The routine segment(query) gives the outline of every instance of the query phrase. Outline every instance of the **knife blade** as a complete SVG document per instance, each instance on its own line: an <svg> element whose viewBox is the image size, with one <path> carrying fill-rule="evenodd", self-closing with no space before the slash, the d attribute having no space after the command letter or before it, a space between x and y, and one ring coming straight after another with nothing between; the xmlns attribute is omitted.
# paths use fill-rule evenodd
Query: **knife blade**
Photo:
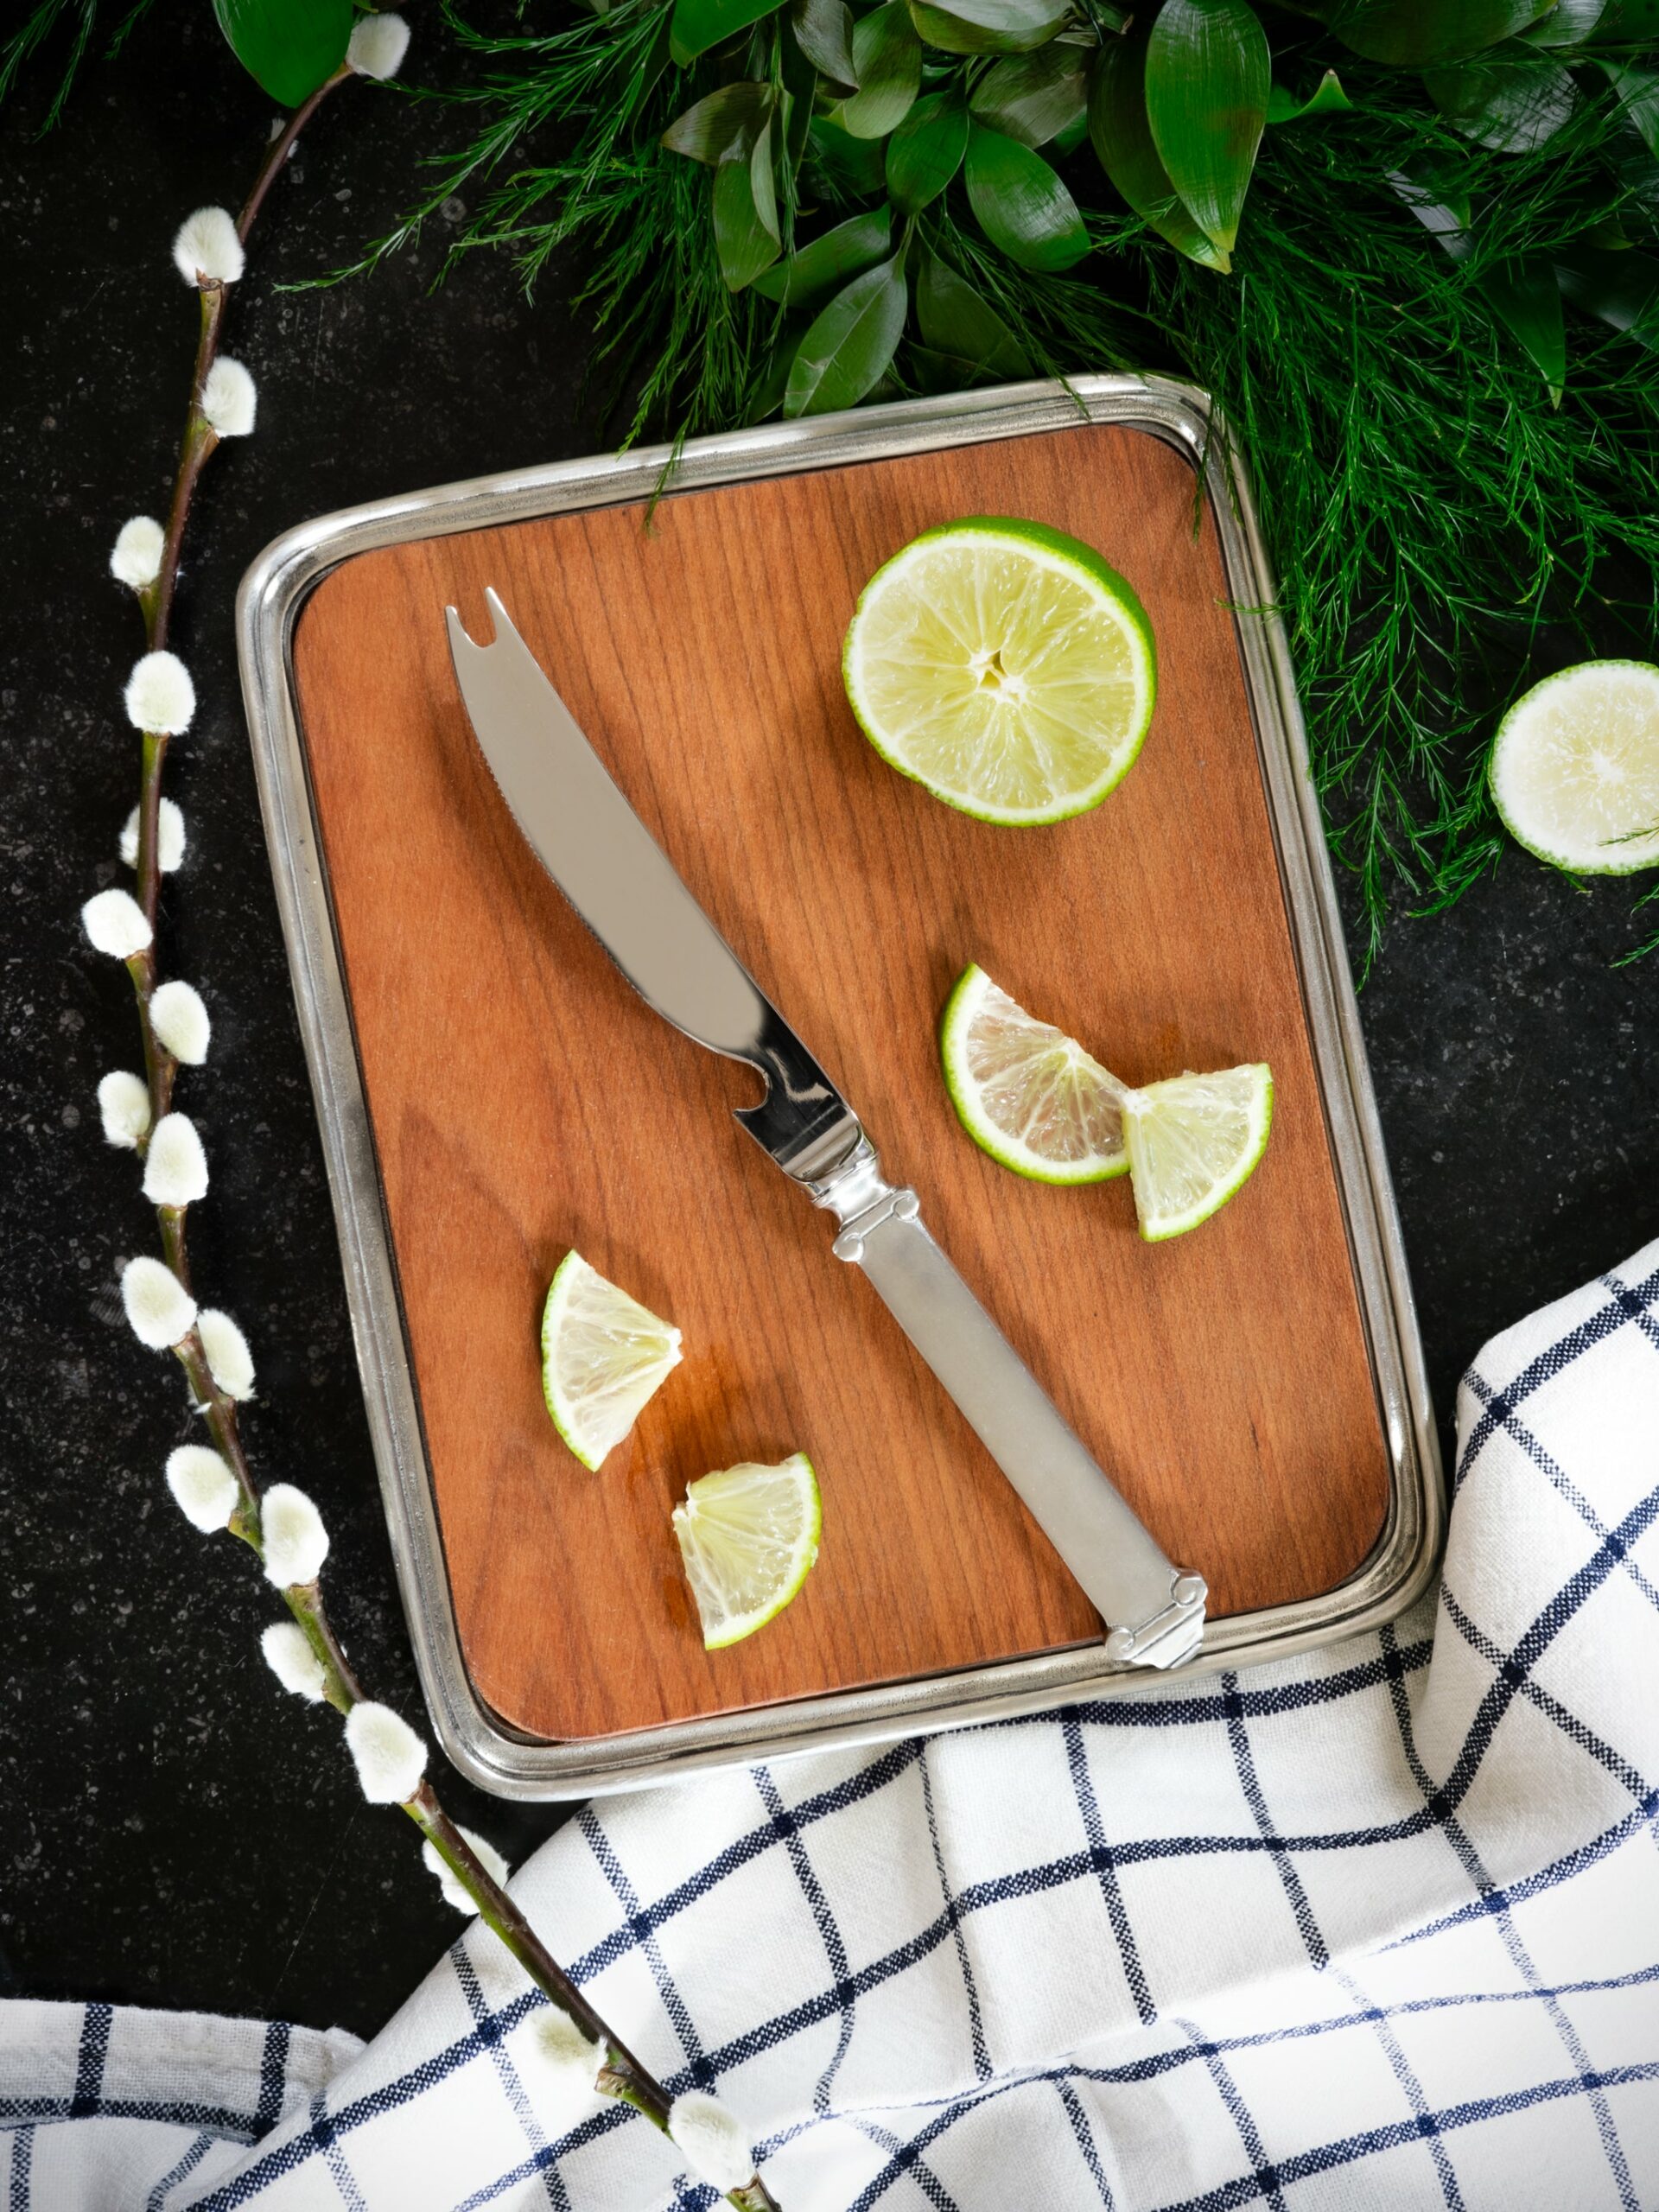
<svg viewBox="0 0 1659 2212"><path fill-rule="evenodd" d="M710 1050L749 1065L763 1077L765 1096L735 1116L776 1164L837 1221L835 1255L859 1266L1022 1499L1107 1624L1106 1656L1122 1663L1167 1669L1190 1655L1201 1642L1207 1589L1201 1576L1176 1568L1069 1426L922 1223L916 1193L887 1182L855 1113L709 920L601 760L493 590L486 591L494 636L480 645L448 607L448 638L459 688L486 762L515 823L544 868L631 983L663 1018Z"/></svg>

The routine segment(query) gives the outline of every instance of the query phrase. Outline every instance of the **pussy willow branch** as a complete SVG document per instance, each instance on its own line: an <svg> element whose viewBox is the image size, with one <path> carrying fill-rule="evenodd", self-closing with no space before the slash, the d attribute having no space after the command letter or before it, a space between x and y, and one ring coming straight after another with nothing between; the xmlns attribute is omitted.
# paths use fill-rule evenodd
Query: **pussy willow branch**
<svg viewBox="0 0 1659 2212"><path fill-rule="evenodd" d="M666 2134L672 2099L572 1983L504 1889L492 1878L425 1780L402 1808L471 1897L480 1916L535 1983L606 2054L594 2084L599 2093L632 2106ZM200 286L200 321L190 398L157 575L138 595L149 650L166 645L176 590L181 546L200 472L219 442L202 411L203 388L216 358L226 305L225 283ZM143 734L137 870L137 899L151 927L151 944L126 963L133 980L143 1046L152 1128L168 1110L178 1064L154 1031L150 1003L156 982L156 925L159 902L159 804L168 742L165 734ZM194 1326L176 1348L193 1397L237 1483L238 1498L228 1530L264 1559L259 1494L239 1434L237 1403L213 1378L198 1327ZM284 1588L283 1598L324 1670L324 1698L344 1715L366 1694L330 1624L318 1582ZM353 73L343 65L289 120L270 147L236 224L245 245L269 192L305 125L327 96ZM185 1208L162 1205L156 1210L164 1257L181 1283L190 1288ZM726 2194L737 2212L779 2212L759 2176Z"/></svg>

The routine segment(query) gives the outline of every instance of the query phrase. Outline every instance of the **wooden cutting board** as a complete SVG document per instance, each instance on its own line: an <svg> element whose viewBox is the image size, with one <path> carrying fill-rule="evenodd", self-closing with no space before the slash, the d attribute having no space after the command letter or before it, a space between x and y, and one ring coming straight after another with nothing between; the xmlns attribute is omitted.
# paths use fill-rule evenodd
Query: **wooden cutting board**
<svg viewBox="0 0 1659 2212"><path fill-rule="evenodd" d="M1101 425L668 497L650 518L632 505L409 543L346 559L304 605L294 645L301 717L462 1645L477 1688L504 1720L534 1738L575 1738L1076 1644L1101 1633L1093 1609L858 1272L830 1256L831 1224L785 1181L730 1118L753 1079L678 1036L629 989L524 846L478 753L448 662L443 605L486 637L482 590L493 584L613 772L706 908L862 1116L891 1177L917 1188L932 1230L1173 1559L1206 1575L1218 1614L1319 1594L1357 1568L1383 1526L1389 1469L1215 530L1196 524L1189 463L1144 431ZM883 765L858 733L841 690L840 643L859 588L918 531L973 512L1039 518L1097 545L1141 592L1159 644L1160 701L1140 763L1097 811L1049 830L996 829L947 809ZM1132 1082L1265 1058L1276 1080L1276 1122L1262 1166L1221 1216L1169 1246L1141 1244L1127 1182L1067 1192L1020 1180L979 1154L956 1122L938 1072L935 1028L952 979L969 959ZM818 1467L825 1504L822 1558L780 1620L729 1652L703 1652L669 1518L690 1478L799 1448ZM542 1407L537 1336L546 1284L570 1246L684 1331L686 1360L598 1475L566 1452Z"/></svg>

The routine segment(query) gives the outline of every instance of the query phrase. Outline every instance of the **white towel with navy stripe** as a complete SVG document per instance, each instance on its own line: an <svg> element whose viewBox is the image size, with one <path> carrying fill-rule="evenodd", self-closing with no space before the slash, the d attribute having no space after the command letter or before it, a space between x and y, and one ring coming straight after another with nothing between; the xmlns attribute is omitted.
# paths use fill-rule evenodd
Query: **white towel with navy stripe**
<svg viewBox="0 0 1659 2212"><path fill-rule="evenodd" d="M1659 2188L1659 1244L1490 1344L1464 1383L1450 1546L1438 1603L1323 1655L881 1749L753 1768L600 1806L560 1833L517 1878L518 1898L603 2011L671 2086L714 2088L747 2124L785 2212L1656 2212ZM561 2133L539 2101L526 2023L540 1999L483 1931L473 1930L370 2045L296 2029L67 2005L0 2006L0 2183L14 2212L205 2212L543 2207L696 2212L715 2202L642 2119L613 2105Z"/></svg>

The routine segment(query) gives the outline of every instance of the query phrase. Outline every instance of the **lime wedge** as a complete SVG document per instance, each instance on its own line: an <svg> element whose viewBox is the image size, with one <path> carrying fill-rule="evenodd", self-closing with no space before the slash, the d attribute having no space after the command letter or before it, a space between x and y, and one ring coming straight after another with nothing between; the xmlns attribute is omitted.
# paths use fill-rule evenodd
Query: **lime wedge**
<svg viewBox="0 0 1659 2212"><path fill-rule="evenodd" d="M681 1332L598 1273L573 1249L557 1268L546 1299L542 1329L543 1384L547 1408L565 1444L587 1467L596 1471L607 1453L627 1435L641 1410L682 1357Z"/></svg>
<svg viewBox="0 0 1659 2212"><path fill-rule="evenodd" d="M813 1466L804 1454L797 1453L778 1465L747 1463L706 1475L689 1484L685 1501L673 1510L673 1524L701 1620L706 1649L723 1649L751 1635L775 1618L797 1595L817 1556L822 1520L820 1497Z"/></svg>
<svg viewBox="0 0 1659 2212"><path fill-rule="evenodd" d="M1210 1217L1239 1190L1260 1160L1268 1142L1273 1109L1273 1081L1267 1064L1249 1064L1212 1074L1183 1074L1127 1094L1123 1103L1124 1130L1141 1235L1147 1241L1161 1241L1185 1233Z"/></svg>
<svg viewBox="0 0 1659 2212"><path fill-rule="evenodd" d="M1058 822L1096 806L1134 763L1152 715L1155 690L1154 643L1146 613L1130 585L1086 544L1040 524L1015 519L973 518L924 533L884 564L861 594L845 640L842 675L854 714L881 757L949 804L988 821L1020 825Z"/></svg>
<svg viewBox="0 0 1659 2212"><path fill-rule="evenodd" d="M1489 769L1491 792L1500 817L1517 842L1540 859L1574 874L1626 874L1659 863L1659 666L1629 660L1599 660L1573 666L1540 683L1511 709L1500 725Z"/></svg>
<svg viewBox="0 0 1659 2212"><path fill-rule="evenodd" d="M1025 1177L1058 1184L1096 1183L1125 1173L1130 1165L1123 1137L1122 1108L1127 1089L1063 1032L1029 1015L976 965L969 965L955 985L941 1024L941 1054L945 1082L958 1117L975 1142L1000 1163Z"/></svg>

